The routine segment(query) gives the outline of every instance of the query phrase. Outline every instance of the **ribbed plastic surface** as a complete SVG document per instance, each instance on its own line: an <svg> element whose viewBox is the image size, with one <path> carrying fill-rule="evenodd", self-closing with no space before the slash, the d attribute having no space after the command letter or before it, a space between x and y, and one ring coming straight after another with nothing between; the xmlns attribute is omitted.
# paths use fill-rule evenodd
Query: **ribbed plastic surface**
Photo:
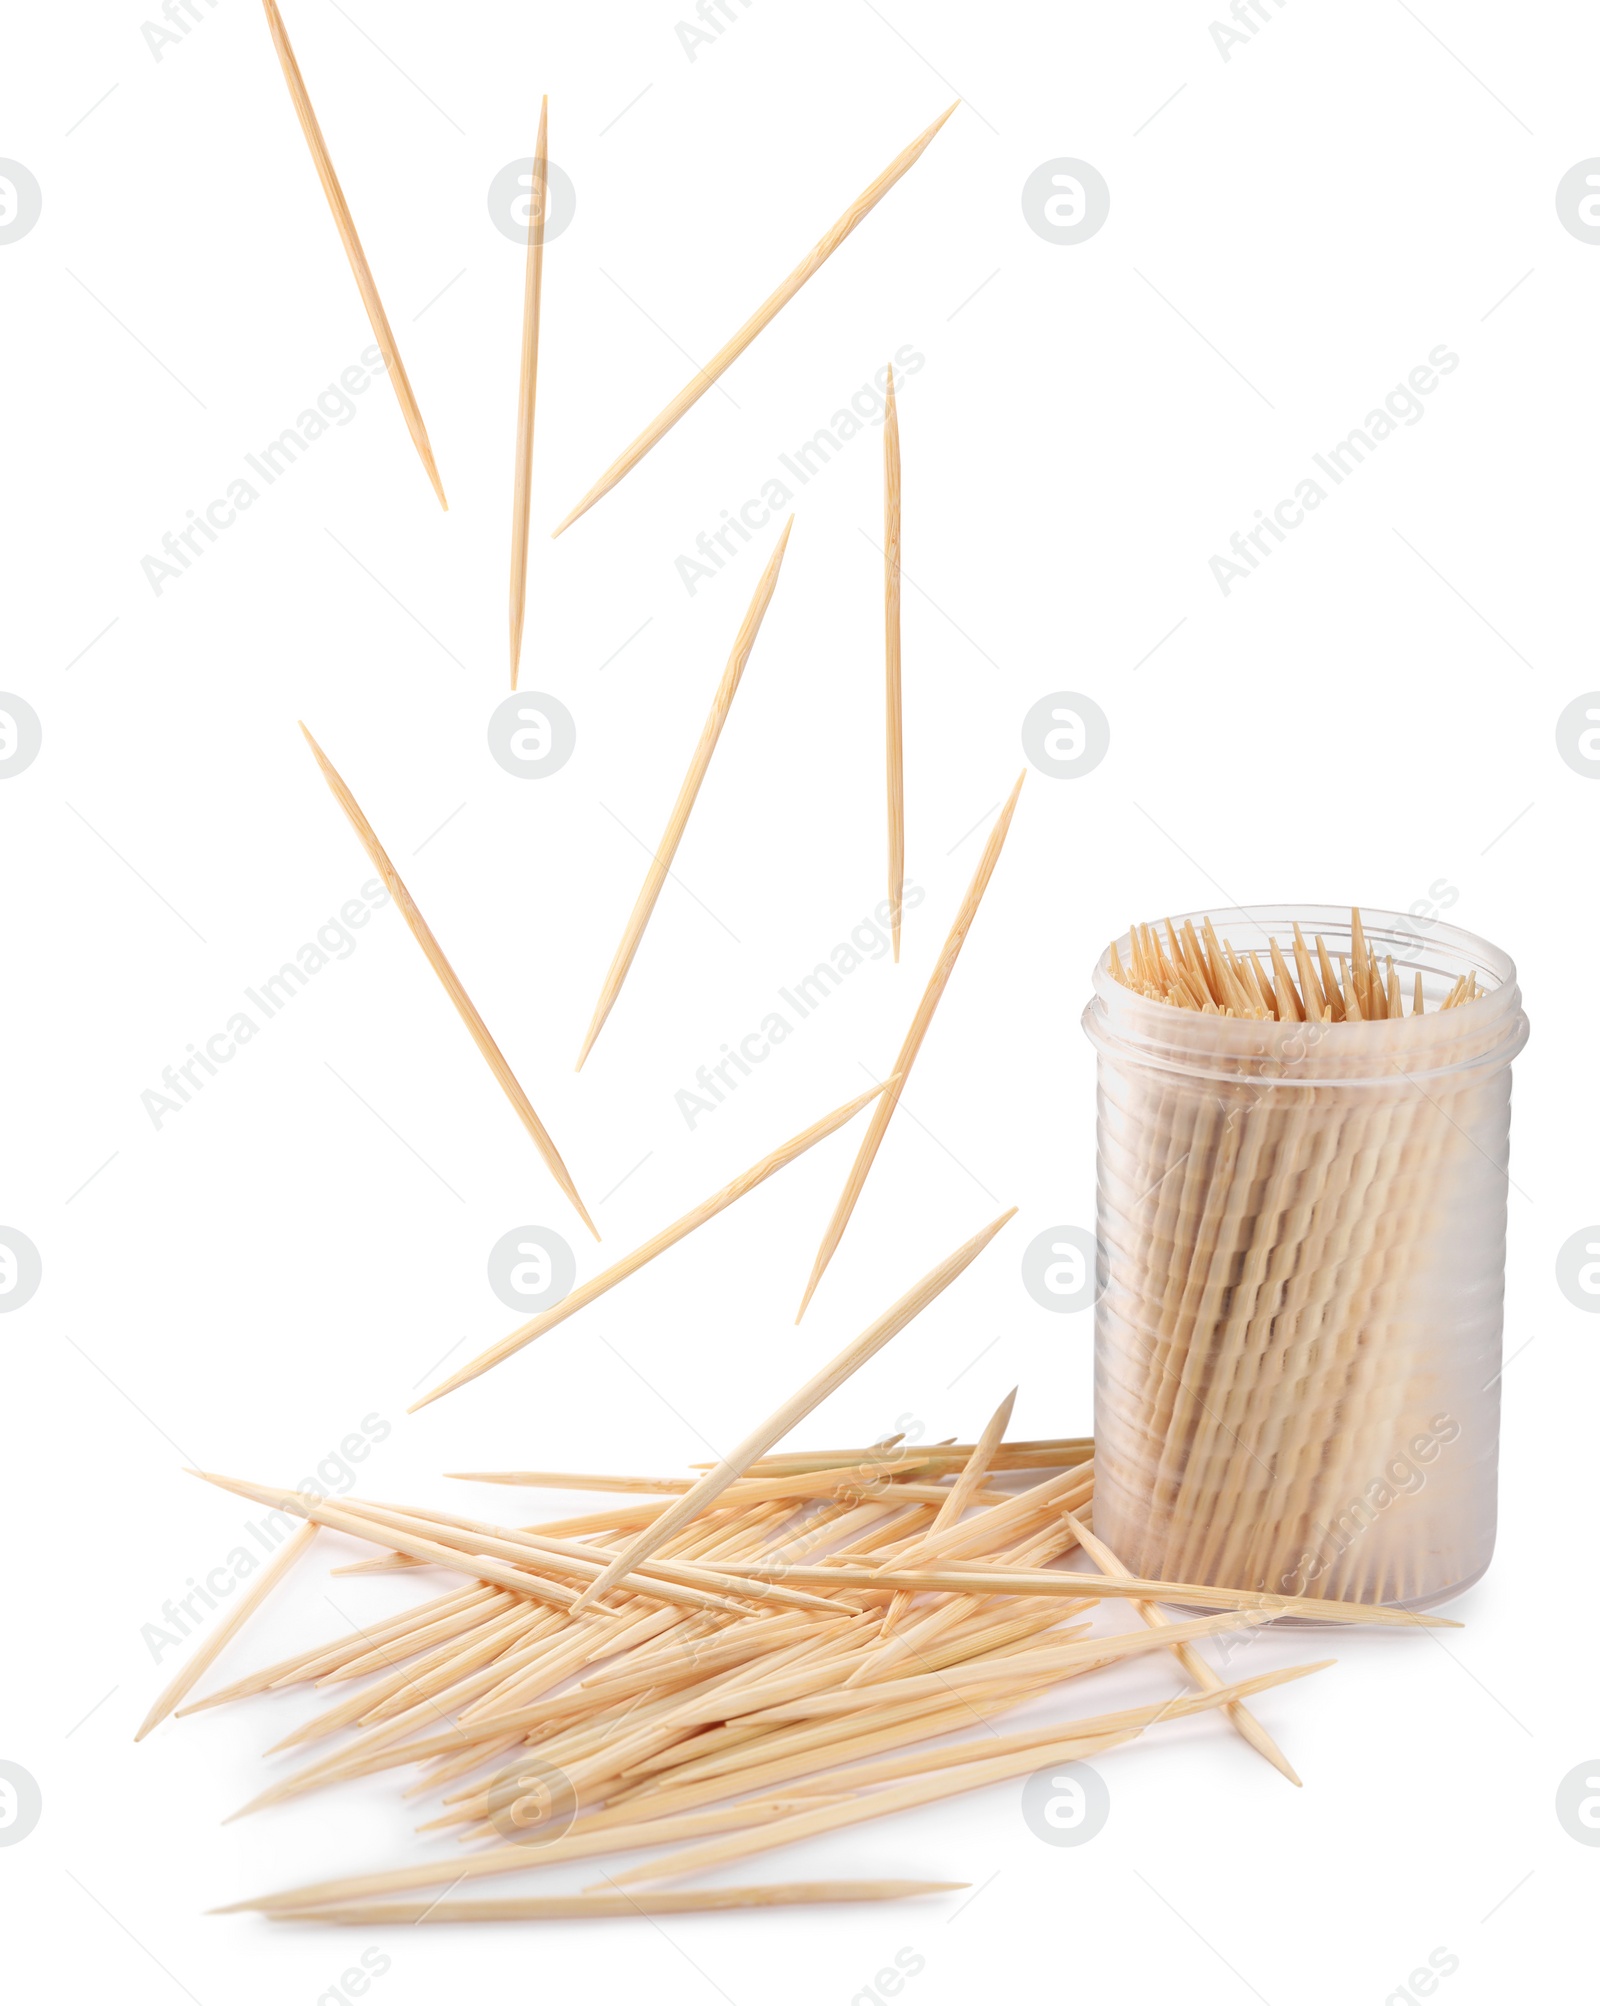
<svg viewBox="0 0 1600 2006"><path fill-rule="evenodd" d="M1511 1061L1528 1034L1511 963L1485 942L1436 924L1419 941L1414 921L1362 908L1369 946L1401 967L1408 1000L1415 968L1423 969L1426 1014L1386 1022L1294 1025L1207 1017L1139 997L1099 967L1084 1026L1099 1050L1098 1217L1101 1292L1096 1309L1095 1528L1122 1562L1147 1576L1424 1608L1467 1586L1486 1568L1494 1545ZM1238 950L1289 939L1292 921L1348 954L1349 914L1313 906L1211 915ZM1443 1013L1437 1001L1470 968L1490 994Z"/></svg>

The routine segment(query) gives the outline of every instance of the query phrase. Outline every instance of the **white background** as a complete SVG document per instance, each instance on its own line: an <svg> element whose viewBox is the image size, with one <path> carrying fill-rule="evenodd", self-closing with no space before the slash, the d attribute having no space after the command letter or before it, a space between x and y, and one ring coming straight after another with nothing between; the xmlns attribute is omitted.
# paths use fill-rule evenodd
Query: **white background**
<svg viewBox="0 0 1600 2006"><path fill-rule="evenodd" d="M12 16L0 143L43 187L39 226L0 252L6 351L6 686L41 716L42 754L0 791L8 959L1 1217L42 1249L43 1286L0 1327L10 1588L0 1752L40 1782L40 1827L0 1860L16 1995L312 2005L375 1938L201 1913L285 1881L420 1857L392 1777L223 1828L305 1699L132 1731L165 1678L139 1633L236 1543L246 1511L181 1474L185 1462L293 1484L370 1413L393 1428L361 1475L368 1494L505 1509L438 1472L508 1466L673 1470L735 1439L928 1266L1009 1203L1021 1215L967 1276L805 1426L803 1442L861 1442L898 1423L966 1439L1013 1383L1019 1436L1089 1430L1091 1319L1037 1308L1018 1276L1029 1238L1093 1216L1093 1062L1077 1023L1094 955L1130 918L1239 900L1428 901L1516 957L1533 1027L1514 1097L1501 1547L1457 1634L1268 1637L1250 1666L1335 1655L1338 1668L1259 1703L1307 1781L1297 1793L1208 1718L1102 1759L1112 1820L1079 1851L1040 1844L1011 1785L761 1860L730 1879L887 1872L966 1880L982 1893L897 1908L384 1936L383 2006L444 1994L847 2003L910 1946L917 2003L1070 1987L1092 1997L1377 2006L1443 1946L1450 2003L1578 1995L1579 1919L1600 1861L1557 1824L1556 1784L1598 1751L1589 1596L1595 1329L1555 1289L1556 1249L1600 1213L1593 1157L1593 787L1557 758L1556 715L1593 684L1595 321L1600 255L1559 226L1556 181L1599 148L1591 10L1291 3L1223 61L1204 5L974 8L758 0L690 61L668 4L466 9L297 0L288 25L420 400L452 507L441 515L383 381L159 597L139 566L371 341L256 6L223 0L155 61L131 0ZM586 1070L571 1062L773 530L691 597L673 564L906 342L927 359L904 393L908 874L924 890L898 966L871 960L693 1130L673 1098L883 898L879 431L869 427L806 490L773 606L644 949ZM888 1067L1043 694L1089 692L1111 719L1109 758L1078 781L1030 773L1005 855L853 1223L802 1327L792 1312L860 1128L839 1137L495 1376L406 1419L415 1392L510 1327L484 1276L487 1248L512 1226L554 1226L589 1274ZM139 1098L372 875L299 739L301 717L346 774L563 1150L606 1243L582 1235L391 908L159 1130ZM514 780L488 758L485 720L506 689L504 599L522 259L486 212L490 177L531 145L542 91L578 215L547 253L525 682L577 718L577 754L549 780ZM921 162L724 380L610 497L555 544L544 533L870 178L958 92L967 100ZM1425 409L1226 598L1208 564L1441 342L1461 357ZM1043 242L1021 212L1025 177L1059 155L1092 161L1112 189L1108 225L1079 247ZM323 1597L330 1540L213 1678L344 1629ZM1173 1689L1154 1661L1062 1699L1069 1714ZM382 1580L325 1584L355 1621L410 1595Z"/></svg>

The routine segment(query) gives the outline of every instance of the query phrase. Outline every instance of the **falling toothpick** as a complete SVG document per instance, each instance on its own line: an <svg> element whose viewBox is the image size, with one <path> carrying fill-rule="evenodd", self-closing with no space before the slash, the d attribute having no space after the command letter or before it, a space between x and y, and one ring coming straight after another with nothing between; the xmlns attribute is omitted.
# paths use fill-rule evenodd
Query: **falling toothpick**
<svg viewBox="0 0 1600 2006"><path fill-rule="evenodd" d="M899 961L904 870L904 782L902 724L900 590L901 510L901 456L892 364L888 370L884 431L884 514L887 798L888 810L888 887L894 961Z"/></svg>
<svg viewBox="0 0 1600 2006"><path fill-rule="evenodd" d="M848 1178L826 1230L795 1320L798 1324L844 1232L911 1069L956 962L1003 847L1026 773L1020 775L992 830L972 880L904 1040L893 1070L893 1081L875 1108Z"/></svg>
<svg viewBox="0 0 1600 2006"><path fill-rule="evenodd" d="M325 779L484 1058L566 1196L597 1241L599 1235L552 1140L441 947L347 785L302 722L301 728Z"/></svg>
<svg viewBox="0 0 1600 2006"><path fill-rule="evenodd" d="M548 177L547 128L548 97L542 99L533 166L525 281L517 425L510 584L510 672L513 691L517 686L525 609L531 484L544 241L546 224Z"/></svg>
<svg viewBox="0 0 1600 2006"><path fill-rule="evenodd" d="M681 1528L700 1515L740 1475L919 1314L963 1272L1016 1212L1013 1206L936 1266L785 1402L686 1493L667 1507L583 1593L573 1607L575 1614L594 1601Z"/></svg>
<svg viewBox="0 0 1600 2006"><path fill-rule="evenodd" d="M919 158L957 106L953 104L894 159L859 196L761 306L614 462L551 534L556 537L611 490L721 376Z"/></svg>
<svg viewBox="0 0 1600 2006"><path fill-rule="evenodd" d="M576 1065L581 1069L619 994L666 879L774 591L794 519L791 514L759 582L734 641L733 648L663 836L657 848L607 974Z"/></svg>
<svg viewBox="0 0 1600 2006"><path fill-rule="evenodd" d="M306 142L343 245L410 435L442 507L448 508L427 432L386 314L275 0L263 0L270 32Z"/></svg>
<svg viewBox="0 0 1600 2006"><path fill-rule="evenodd" d="M638 1270L662 1252L758 1186L813 1145L832 1133L886 1088L881 1082L814 1123L600 1274L574 1287L560 1302L527 1321L416 1402L409 1411L414 1411L486 1372Z"/></svg>

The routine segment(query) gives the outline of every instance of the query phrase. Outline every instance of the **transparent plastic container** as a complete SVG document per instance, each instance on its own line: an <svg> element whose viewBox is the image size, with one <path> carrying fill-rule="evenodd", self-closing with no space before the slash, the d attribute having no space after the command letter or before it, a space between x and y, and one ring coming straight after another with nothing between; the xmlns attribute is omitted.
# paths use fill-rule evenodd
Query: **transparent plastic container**
<svg viewBox="0 0 1600 2006"><path fill-rule="evenodd" d="M1149 999L1116 981L1102 956L1082 1023L1098 1054L1098 1252L1095 1396L1095 1529L1123 1564L1149 1577L1424 1609L1462 1591L1486 1570L1495 1536L1511 1062L1528 1037L1512 961L1488 943L1450 926L1362 908L1371 953L1393 958L1410 1012L1414 971L1422 971L1425 1014L1381 1021L1299 1024L1214 1017ZM1237 952L1320 934L1333 956L1351 953L1348 909L1271 906L1208 915ZM1445 1012L1438 1003L1469 970L1488 993Z"/></svg>

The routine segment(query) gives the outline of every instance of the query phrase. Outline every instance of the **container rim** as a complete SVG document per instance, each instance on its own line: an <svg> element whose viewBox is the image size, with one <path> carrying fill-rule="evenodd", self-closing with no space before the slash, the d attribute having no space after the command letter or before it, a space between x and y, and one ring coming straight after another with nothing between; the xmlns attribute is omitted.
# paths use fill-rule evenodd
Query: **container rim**
<svg viewBox="0 0 1600 2006"><path fill-rule="evenodd" d="M1101 1055L1201 1079L1277 1081L1289 1087L1418 1089L1424 1081L1486 1074L1508 1066L1530 1034L1511 957L1492 943L1460 927L1383 908L1360 906L1364 934L1374 950L1408 974L1423 973L1425 996L1434 1004L1459 976L1475 970L1487 993L1449 1013L1320 1025L1218 1017L1186 1011L1128 989L1110 972L1111 944L1128 960L1129 933L1120 934L1096 959L1082 1028ZM1349 951L1351 908L1300 902L1265 902L1246 907L1211 907L1171 916L1175 924L1207 918L1235 948L1264 948L1270 934L1286 945L1296 920L1308 939L1320 933L1331 952Z"/></svg>

